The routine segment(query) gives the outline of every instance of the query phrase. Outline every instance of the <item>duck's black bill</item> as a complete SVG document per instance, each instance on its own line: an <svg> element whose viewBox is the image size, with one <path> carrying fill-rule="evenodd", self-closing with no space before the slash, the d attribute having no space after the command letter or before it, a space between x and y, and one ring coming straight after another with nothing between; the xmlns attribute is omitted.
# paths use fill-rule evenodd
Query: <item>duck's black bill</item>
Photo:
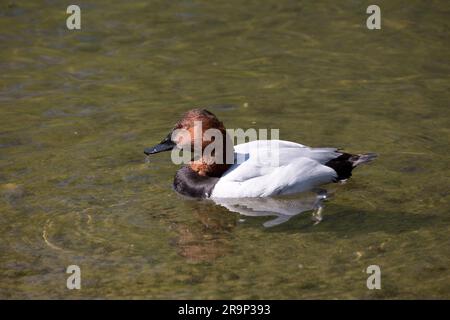
<svg viewBox="0 0 450 320"><path fill-rule="evenodd" d="M160 143L152 147L146 148L144 149L144 153L147 155L155 154L160 152L172 150L176 145L171 139L171 134L170 134Z"/></svg>

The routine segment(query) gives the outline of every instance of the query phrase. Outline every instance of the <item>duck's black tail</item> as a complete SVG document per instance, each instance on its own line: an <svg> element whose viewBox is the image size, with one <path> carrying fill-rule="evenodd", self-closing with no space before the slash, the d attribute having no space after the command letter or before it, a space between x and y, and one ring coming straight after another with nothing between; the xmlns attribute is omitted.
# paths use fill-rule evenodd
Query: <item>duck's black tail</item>
<svg viewBox="0 0 450 320"><path fill-rule="evenodd" d="M327 162L325 165L335 170L338 176L335 180L335 182L346 179L350 178L352 174L352 170L358 165L370 162L377 158L377 154L373 153L369 153L354 155L348 153L344 153L338 157Z"/></svg>

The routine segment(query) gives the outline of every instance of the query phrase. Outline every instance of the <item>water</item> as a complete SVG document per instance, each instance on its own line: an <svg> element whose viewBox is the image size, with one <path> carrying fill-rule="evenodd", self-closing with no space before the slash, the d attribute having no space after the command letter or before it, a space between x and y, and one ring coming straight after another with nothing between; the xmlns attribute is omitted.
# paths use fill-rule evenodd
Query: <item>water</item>
<svg viewBox="0 0 450 320"><path fill-rule="evenodd" d="M82 11L82 31L68 31L65 26L67 4L60 1L5 1L0 2L0 298L290 298L450 298L449 245L449 68L449 7L446 1L378 1L382 11L382 31L368 31L365 26L365 11L370 2L362 1L245 1L95 1L78 1ZM280 128L280 138L314 146L336 146L351 152L377 152L381 156L373 164L357 169L348 184L329 186L333 196L326 202L322 222L314 224L309 210L269 229L262 225L275 217L244 217L212 202L185 200L170 189L176 168L165 153L144 162L143 148L159 142L186 109L205 105L231 128ZM365 269L373 263L382 267L382 290L367 290ZM81 266L82 290L67 290L65 267L73 264Z"/></svg>

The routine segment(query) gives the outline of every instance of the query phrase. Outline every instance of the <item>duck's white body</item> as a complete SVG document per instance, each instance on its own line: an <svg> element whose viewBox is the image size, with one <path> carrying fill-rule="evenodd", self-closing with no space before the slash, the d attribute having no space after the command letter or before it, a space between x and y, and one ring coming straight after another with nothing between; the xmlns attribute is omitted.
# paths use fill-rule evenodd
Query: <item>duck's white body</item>
<svg viewBox="0 0 450 320"><path fill-rule="evenodd" d="M317 186L331 182L337 177L336 171L323 164L342 155L334 148L312 148L293 142L278 140L258 140L235 146L235 158L242 160L229 168L215 185L210 197L216 198L266 197L275 195L290 194L310 190Z"/></svg>

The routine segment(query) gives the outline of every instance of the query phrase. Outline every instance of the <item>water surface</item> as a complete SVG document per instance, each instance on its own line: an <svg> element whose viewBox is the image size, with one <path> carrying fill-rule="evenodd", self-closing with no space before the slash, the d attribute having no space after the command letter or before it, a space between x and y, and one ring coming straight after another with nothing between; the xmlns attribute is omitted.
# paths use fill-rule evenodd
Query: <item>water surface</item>
<svg viewBox="0 0 450 320"><path fill-rule="evenodd" d="M449 31L450 11L447 1L377 1L382 10L382 30L370 31L365 27L367 1L116 1L78 1L82 11L82 31L68 31L65 26L67 2L61 1L9 1L0 2L0 298L234 298L239 299L370 298L450 298L449 243L449 70ZM322 223L314 224L309 210L269 229L262 225L274 217L244 217L210 201L192 201L179 196L170 188L176 168L165 153L144 161L143 148L160 141L184 111L197 106L208 107L230 128L280 128L280 138L314 146L336 146L351 152L377 152L380 156L375 163L356 170L348 184L328 187L334 195L326 202ZM82 269L82 290L67 290L65 268L74 263ZM367 290L365 269L375 263L382 270L382 290Z"/></svg>

